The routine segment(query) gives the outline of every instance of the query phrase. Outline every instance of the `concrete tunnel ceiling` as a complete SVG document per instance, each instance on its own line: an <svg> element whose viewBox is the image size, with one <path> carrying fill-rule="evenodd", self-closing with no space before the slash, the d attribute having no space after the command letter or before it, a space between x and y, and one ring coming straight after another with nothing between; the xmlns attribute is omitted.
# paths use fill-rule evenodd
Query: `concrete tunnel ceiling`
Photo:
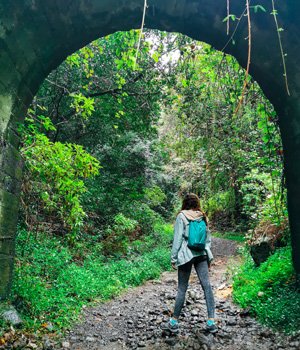
<svg viewBox="0 0 300 350"><path fill-rule="evenodd" d="M0 297L5 298L10 288L12 276L18 205L18 196L20 191L21 165L18 150L18 136L16 130L17 123L23 120L26 111L44 78L70 54L97 38L116 32L139 28L141 23L144 0L12 0L8 1L0 0L0 193L0 272L1 276ZM285 167L287 180L289 213L293 247L300 247L300 88L300 67L299 63L300 40L300 2L296 0L284 1L275 1L279 24L284 30L281 34L286 59L290 96L286 93L281 54L272 9L272 0L262 0L261 5L267 10L255 12L252 6L251 17L252 51L250 73L260 85L266 95L273 104L279 116L285 154ZM172 32L178 32L208 43L217 49L222 49L228 41L224 19L227 15L227 0L148 0L148 5L145 23L146 27ZM224 50L237 58L240 64L245 68L248 54L248 36L247 17L243 17L234 36L235 45L231 40ZM245 9L246 0L230 0L230 13L239 17ZM299 276L300 274L300 254L296 254L294 249L293 258ZM231 33L235 27L232 22Z"/></svg>

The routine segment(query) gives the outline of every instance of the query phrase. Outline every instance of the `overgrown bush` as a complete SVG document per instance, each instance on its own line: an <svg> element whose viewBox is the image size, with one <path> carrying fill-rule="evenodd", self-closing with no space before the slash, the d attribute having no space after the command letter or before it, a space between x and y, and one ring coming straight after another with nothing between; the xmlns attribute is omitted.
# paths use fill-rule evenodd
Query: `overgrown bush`
<svg viewBox="0 0 300 350"><path fill-rule="evenodd" d="M295 331L300 329L300 293L296 290L294 270L292 266L291 251L291 247L284 247L276 251L274 255L270 256L268 260L256 268L249 254L247 254L245 260L238 273L234 276L233 293L234 300L243 308L250 308L251 312L263 323L278 330L283 330L287 332Z"/></svg>
<svg viewBox="0 0 300 350"><path fill-rule="evenodd" d="M155 185L154 186L145 188L144 191L144 197L146 201L146 202L149 206L149 207L153 208L157 207L166 199L166 195L159 186Z"/></svg>
<svg viewBox="0 0 300 350"><path fill-rule="evenodd" d="M142 254L151 251L155 247L170 247L173 237L173 226L169 224L160 223L156 223L154 227L154 231L150 235L146 236L141 239L133 241L130 245L129 252L135 254Z"/></svg>
<svg viewBox="0 0 300 350"><path fill-rule="evenodd" d="M241 186L241 190L243 201L243 213L246 217L249 223L249 226L253 228L261 221L266 221L279 226L287 219L287 210L285 196L286 194L284 190L283 194L280 189L279 176L273 179L271 174L259 171L259 169L252 169L244 178Z"/></svg>
<svg viewBox="0 0 300 350"><path fill-rule="evenodd" d="M126 254L128 250L128 246L129 242L135 239L139 236L140 232L137 221L126 217L122 213L118 213L114 218L114 221L112 226L107 227L105 230L105 234L103 244L103 254L113 256L118 256L124 254Z"/></svg>
<svg viewBox="0 0 300 350"><path fill-rule="evenodd" d="M24 216L24 221L29 229L33 230L38 226L42 227L42 222L48 226L44 228L55 233L71 232L72 241L76 240L76 235L82 226L86 215L81 203L81 198L86 189L83 179L89 178L98 174L100 166L99 161L92 156L80 145L70 143L52 142L44 133L56 131L56 129L49 118L41 115L36 118L30 115L34 112L29 110L25 125L21 130L23 135L21 153L25 163L24 177L22 187L22 212Z"/></svg>
<svg viewBox="0 0 300 350"><path fill-rule="evenodd" d="M204 199L203 204L203 209L208 215L215 228L221 231L235 228L234 214L235 210L235 203L236 203L233 190L219 192L211 196L207 199Z"/></svg>
<svg viewBox="0 0 300 350"><path fill-rule="evenodd" d="M211 215L212 215L216 212L223 211L233 211L234 209L234 196L232 192L230 191L226 191L224 192L219 192L212 196L207 200L205 202L205 210Z"/></svg>
<svg viewBox="0 0 300 350"><path fill-rule="evenodd" d="M143 235L146 236L151 234L155 231L154 230L155 225L159 222L163 222L161 216L152 209L145 203L134 201L129 207L126 216L138 222L141 229Z"/></svg>
<svg viewBox="0 0 300 350"><path fill-rule="evenodd" d="M76 253L74 256L74 247L70 248L61 238L44 234L35 235L20 229L17 242L17 257L15 275L12 296L12 301L25 319L29 327L42 328L51 322L56 329L67 327L78 315L82 306L93 300L104 301L120 293L123 289L141 284L148 279L157 278L161 272L170 268L170 251L163 237L161 244L154 244L138 256L134 255L132 258L104 261L102 256L98 254L97 245L95 245L95 255L91 249L86 252L85 260L77 260ZM171 229L167 232L159 232L164 237L170 236ZM126 221L130 227L134 223ZM119 218L124 224L124 220Z"/></svg>

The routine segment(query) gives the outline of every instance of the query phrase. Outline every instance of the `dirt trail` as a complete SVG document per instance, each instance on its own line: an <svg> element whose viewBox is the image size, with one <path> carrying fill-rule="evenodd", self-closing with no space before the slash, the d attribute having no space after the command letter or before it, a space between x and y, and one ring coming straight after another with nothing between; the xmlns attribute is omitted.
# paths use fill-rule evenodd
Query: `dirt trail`
<svg viewBox="0 0 300 350"><path fill-rule="evenodd" d="M219 331L216 335L207 334L205 330L206 310L204 296L194 272L191 278L186 301L180 320L180 334L176 337L169 337L164 335L160 328L161 323L167 321L169 313L173 308L177 285L176 272L165 272L158 281L150 281L142 286L127 291L121 296L107 303L83 311L82 320L55 349L90 350L100 350L137 349L142 348L152 350L182 349L209 350L225 350L290 349L300 349L300 342L299 335L290 338L274 332L260 325L231 302L230 297L231 288L226 281L226 272L228 261L236 252L237 246L235 242L215 238L213 242L215 259L215 263L211 270L211 281L216 299L216 316L218 321Z"/></svg>

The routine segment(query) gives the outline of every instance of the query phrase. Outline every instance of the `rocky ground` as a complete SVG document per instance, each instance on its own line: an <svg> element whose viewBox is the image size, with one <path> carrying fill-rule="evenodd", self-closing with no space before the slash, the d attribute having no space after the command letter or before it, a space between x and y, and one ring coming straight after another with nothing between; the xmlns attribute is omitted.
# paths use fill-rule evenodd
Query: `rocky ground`
<svg viewBox="0 0 300 350"><path fill-rule="evenodd" d="M109 302L84 311L82 318L82 322L73 329L62 342L63 347L77 350L108 349L136 349L140 348L161 350L174 349L232 350L283 349L300 349L300 336L298 335L288 337L274 332L262 326L249 316L245 310L241 310L230 301L231 287L226 278L228 259L232 260L230 265L239 259L236 255L237 246L235 242L215 238L213 244L214 248L215 262L211 270L211 281L216 298L216 315L218 322L219 332L215 335L207 334L205 330L206 310L204 296L194 272L191 278L186 303L180 319L180 334L176 336L170 336L161 331L161 324L168 320L170 312L173 308L177 287L176 271L164 273L159 281L149 281L144 285L128 291L118 298Z"/></svg>
<svg viewBox="0 0 300 350"><path fill-rule="evenodd" d="M127 291L119 297L107 303L84 309L80 322L62 340L54 342L46 337L43 341L43 349L102 350L137 349L142 348L152 350L182 349L209 350L229 350L286 349L292 350L300 348L300 333L293 336L286 336L273 332L257 323L245 310L241 310L230 301L231 289L230 282L226 280L227 266L238 260L238 256L231 257L236 253L237 246L235 242L214 238L214 248L215 262L211 270L211 281L216 299L216 314L219 330L216 335L208 334L205 330L206 310L204 296L194 272L191 278L186 301L180 320L180 332L178 336L172 336L161 331L161 324L168 320L170 312L173 308L177 286L176 272L165 272L158 281L148 281L145 285Z"/></svg>

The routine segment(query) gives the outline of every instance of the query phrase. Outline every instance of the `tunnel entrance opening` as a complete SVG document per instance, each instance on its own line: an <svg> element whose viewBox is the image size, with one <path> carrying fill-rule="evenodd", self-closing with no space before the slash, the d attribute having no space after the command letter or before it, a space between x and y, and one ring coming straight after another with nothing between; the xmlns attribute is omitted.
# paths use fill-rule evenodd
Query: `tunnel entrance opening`
<svg viewBox="0 0 300 350"><path fill-rule="evenodd" d="M126 284L135 285L145 278L155 277L158 268L155 264L146 272L129 261L139 254L166 247L172 235L166 233L162 220L174 220L174 211L179 204L179 194L193 191L200 195L203 207L218 230L245 230L259 223L262 204L268 199L276 202L265 208L275 212L280 203L274 191L279 190L281 165L276 163L280 158L280 137L275 125L275 112L255 82L249 80L249 86L244 93L244 101L237 112L244 84L245 72L233 57L214 50L208 45L178 34L146 30L141 46L137 63L135 63L138 31L120 32L97 40L73 54L46 78L33 100L23 127L20 153L25 161L20 226L17 248L17 279L13 293L20 307L29 305L32 294L39 293L35 317L43 322L44 310L55 309L53 319L61 317L76 300L78 305L99 295L109 297ZM110 259L120 259L120 272L112 278L101 264L102 260L111 263ZM99 177L88 179L90 175L96 175L98 160L101 166ZM38 282L35 286L27 284L30 279ZM271 181L270 171L278 170ZM56 296L63 295L65 306Z"/></svg>

